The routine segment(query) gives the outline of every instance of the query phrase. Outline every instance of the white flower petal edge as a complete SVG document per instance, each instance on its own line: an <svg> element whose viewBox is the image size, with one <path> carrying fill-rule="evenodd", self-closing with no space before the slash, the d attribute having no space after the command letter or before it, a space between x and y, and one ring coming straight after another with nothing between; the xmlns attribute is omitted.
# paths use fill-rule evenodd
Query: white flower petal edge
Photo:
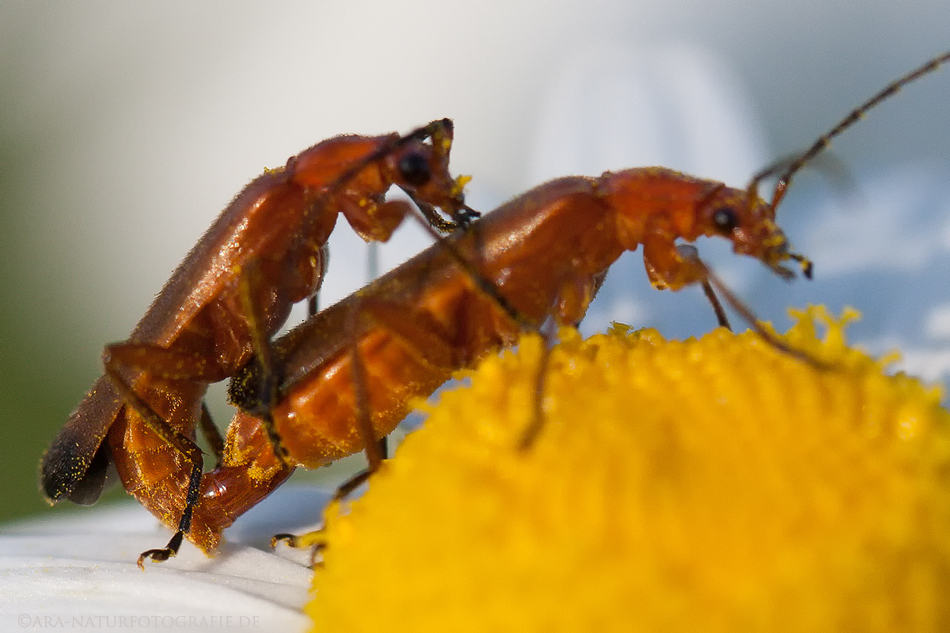
<svg viewBox="0 0 950 633"><path fill-rule="evenodd" d="M147 563L144 573L135 566L142 550L163 546L170 534L138 504L126 503L92 509L6 526L0 533L0 630L63 628L117 631L166 630L210 631L246 630L303 631L309 624L301 609L307 601L312 573L307 566L309 553L280 548L277 554L265 551L271 535L283 531L306 531L314 526L305 524L319 517L328 493L307 487L285 486L238 521L238 525L225 533L227 541L214 557L208 557L186 542L177 557L161 564Z"/></svg>

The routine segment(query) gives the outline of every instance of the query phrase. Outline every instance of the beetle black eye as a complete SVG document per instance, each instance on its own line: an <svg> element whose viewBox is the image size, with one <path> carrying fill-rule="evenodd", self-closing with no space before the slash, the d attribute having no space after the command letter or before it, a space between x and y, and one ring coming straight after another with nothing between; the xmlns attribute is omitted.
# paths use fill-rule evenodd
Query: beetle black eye
<svg viewBox="0 0 950 633"><path fill-rule="evenodd" d="M402 178L407 184L418 187L426 184L432 176L429 167L426 157L420 153L416 152L411 152L401 157L398 164L398 169Z"/></svg>
<svg viewBox="0 0 950 633"><path fill-rule="evenodd" d="M738 219L734 210L726 206L715 211L713 215L713 222L716 228L720 233L727 234L732 232L738 225Z"/></svg>

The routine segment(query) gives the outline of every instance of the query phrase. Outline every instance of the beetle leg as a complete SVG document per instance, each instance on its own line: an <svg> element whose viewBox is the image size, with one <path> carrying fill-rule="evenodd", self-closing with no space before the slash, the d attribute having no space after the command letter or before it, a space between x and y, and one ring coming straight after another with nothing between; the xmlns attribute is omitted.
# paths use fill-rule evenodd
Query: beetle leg
<svg viewBox="0 0 950 633"><path fill-rule="evenodd" d="M377 470L385 457L384 452L376 440L369 403L369 392L367 382L366 368L359 350L359 315L362 306L358 304L351 314L349 320L349 330L351 342L351 360L354 389L358 408L356 416L356 426L364 447L368 462L368 467L364 479ZM342 492L339 488L335 498L341 498L350 492ZM350 489L355 488L362 481L357 481Z"/></svg>
<svg viewBox="0 0 950 633"><path fill-rule="evenodd" d="M695 248L679 246L680 253L686 258L691 258L695 266L700 266L704 272L703 284L709 283L711 290L715 289L736 312L749 324L750 328L754 331L771 346L788 355L803 361L819 369L832 369L831 365L807 352L793 347L781 340L774 334L763 326L752 310L733 293L708 267L698 256Z"/></svg>
<svg viewBox="0 0 950 633"><path fill-rule="evenodd" d="M212 419L206 404L202 401L201 412L199 418L199 427L214 455L216 460L216 468L222 464L224 449L224 440Z"/></svg>
<svg viewBox="0 0 950 633"><path fill-rule="evenodd" d="M119 382L124 383L116 388L124 394L133 388L123 374L123 369L132 369L146 372L154 377L169 380L178 380L211 383L218 382L227 378L227 374L214 363L208 363L206 359L197 354L153 345L128 342L106 345L103 356L104 364L113 383ZM198 420L198 425L220 463L223 448L223 440L204 402ZM144 419L163 419L145 400L138 398L138 404L126 399ZM142 414L146 409L149 414Z"/></svg>
<svg viewBox="0 0 950 633"><path fill-rule="evenodd" d="M134 411L140 416L147 427L186 458L192 464L185 504L176 532L165 548L145 551L138 559L138 566L144 570L144 559L149 558L156 561L163 561L176 555L182 542L183 536L190 530L192 514L198 499L203 467L202 450L190 439L171 426L149 406L119 373L108 357L105 366L106 375L110 378L119 394Z"/></svg>
<svg viewBox="0 0 950 633"><path fill-rule="evenodd" d="M716 316L717 320L719 326L731 331L732 330L726 314L723 307L711 285L708 279L706 279L701 282L702 288L706 297L712 306Z"/></svg>
<svg viewBox="0 0 950 633"><path fill-rule="evenodd" d="M287 466L287 452L281 441L270 412L279 397L278 390L280 382L279 371L274 363L272 345L266 331L266 322L259 303L255 298L261 295L256 291L264 286L259 261L251 258L244 266L239 277L239 296L246 317L253 350L263 373L261 400L263 413L261 419L276 456L283 466Z"/></svg>
<svg viewBox="0 0 950 633"><path fill-rule="evenodd" d="M677 253L685 260L693 262L693 264L700 267L703 272L703 276L700 281L704 294L711 305L717 318L718 325L731 331L731 327L723 307L710 282L708 269L699 257L697 248L690 244L681 244L676 246Z"/></svg>

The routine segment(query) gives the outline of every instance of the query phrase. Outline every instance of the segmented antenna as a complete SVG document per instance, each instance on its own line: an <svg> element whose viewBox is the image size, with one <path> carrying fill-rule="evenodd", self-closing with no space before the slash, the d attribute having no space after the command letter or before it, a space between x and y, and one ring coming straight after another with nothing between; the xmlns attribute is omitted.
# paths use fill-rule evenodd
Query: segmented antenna
<svg viewBox="0 0 950 633"><path fill-rule="evenodd" d="M820 137L811 147L790 162L784 161L773 165L757 173L751 180L748 191L755 193L760 182L764 179L774 175L784 168L776 184L771 203L772 210L776 209L783 197L794 175L818 154L830 145L831 140L862 118L870 110L899 91L903 87L919 78L936 70L943 64L950 61L950 52L946 52L930 60L887 86L864 103L853 110L828 132Z"/></svg>

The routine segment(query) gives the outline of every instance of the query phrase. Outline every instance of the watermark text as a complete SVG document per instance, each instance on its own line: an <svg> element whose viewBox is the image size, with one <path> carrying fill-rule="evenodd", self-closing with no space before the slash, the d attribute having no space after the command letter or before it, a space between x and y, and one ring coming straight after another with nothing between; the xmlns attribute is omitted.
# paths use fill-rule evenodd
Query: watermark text
<svg viewBox="0 0 950 633"><path fill-rule="evenodd" d="M22 613L18 616L17 621L21 629L34 630L72 629L79 630L187 630L191 629L212 630L216 629L227 630L253 630L261 627L260 616L246 616L229 614L223 615L113 615L84 615L80 614L70 615L46 615Z"/></svg>

